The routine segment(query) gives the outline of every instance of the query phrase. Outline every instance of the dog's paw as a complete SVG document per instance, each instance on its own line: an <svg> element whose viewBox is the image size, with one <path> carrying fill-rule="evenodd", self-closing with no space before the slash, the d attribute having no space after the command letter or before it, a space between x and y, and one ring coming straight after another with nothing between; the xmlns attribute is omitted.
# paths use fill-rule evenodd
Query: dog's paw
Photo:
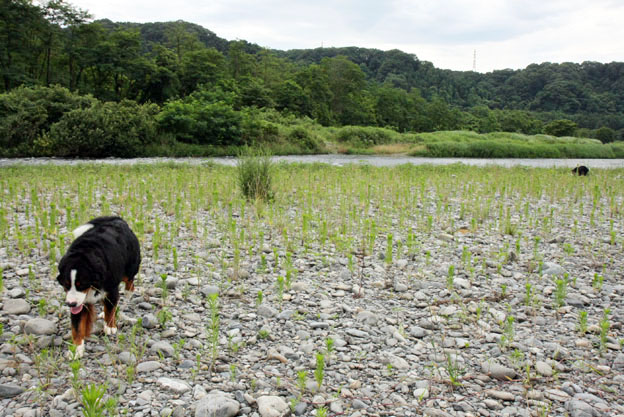
<svg viewBox="0 0 624 417"><path fill-rule="evenodd" d="M117 333L117 327L109 327L109 326L105 324L104 327L104 333L107 335L113 335Z"/></svg>
<svg viewBox="0 0 624 417"><path fill-rule="evenodd" d="M100 312L97 317L97 318L102 319L105 317L104 312Z"/></svg>

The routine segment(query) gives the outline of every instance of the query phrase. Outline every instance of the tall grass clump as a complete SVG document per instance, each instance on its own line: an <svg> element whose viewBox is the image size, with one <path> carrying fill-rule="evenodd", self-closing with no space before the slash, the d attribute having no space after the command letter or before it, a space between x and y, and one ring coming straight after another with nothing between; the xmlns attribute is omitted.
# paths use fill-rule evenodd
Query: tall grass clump
<svg viewBox="0 0 624 417"><path fill-rule="evenodd" d="M413 156L441 157L482 158L615 158L622 154L623 149L616 144L605 145L594 139L563 137L556 137L545 135L525 135L513 133L498 132L480 135L473 132L451 131L419 134L420 138L424 141L424 145L409 153Z"/></svg>
<svg viewBox="0 0 624 417"><path fill-rule="evenodd" d="M242 194L249 200L257 200L255 199L269 200L273 199L273 191L272 187L273 177L273 165L270 152L263 149L258 149L244 148L238 155L237 172L238 170L238 184Z"/></svg>
<svg viewBox="0 0 624 417"><path fill-rule="evenodd" d="M391 143L400 141L400 134L390 129L362 126L346 126L338 129L335 133L334 139L340 143L348 143L357 147L365 147Z"/></svg>

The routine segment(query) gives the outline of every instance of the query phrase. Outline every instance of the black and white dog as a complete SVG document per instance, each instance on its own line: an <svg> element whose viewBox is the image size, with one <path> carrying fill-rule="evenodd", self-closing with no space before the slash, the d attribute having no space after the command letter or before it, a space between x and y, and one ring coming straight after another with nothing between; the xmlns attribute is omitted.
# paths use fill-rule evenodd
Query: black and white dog
<svg viewBox="0 0 624 417"><path fill-rule="evenodd" d="M572 169L572 173L576 175L583 176L587 176L589 172L589 168L587 166L581 165Z"/></svg>
<svg viewBox="0 0 624 417"><path fill-rule="evenodd" d="M76 357L84 356L84 339L90 335L95 319L95 303L102 302L104 306L104 332L108 335L116 334L117 330L115 318L116 308L119 298L119 284L124 281L126 290L134 291L133 280L139 269L141 259L139 241L126 222L120 217L109 216L96 218L72 231L75 239L59 263L57 280L66 291L66 304L70 307L73 343L76 347Z"/></svg>

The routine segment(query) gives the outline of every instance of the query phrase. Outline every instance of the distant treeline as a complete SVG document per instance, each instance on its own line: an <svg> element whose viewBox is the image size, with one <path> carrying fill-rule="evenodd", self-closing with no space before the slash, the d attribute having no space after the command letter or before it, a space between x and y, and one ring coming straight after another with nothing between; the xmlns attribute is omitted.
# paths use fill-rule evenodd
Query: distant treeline
<svg viewBox="0 0 624 417"><path fill-rule="evenodd" d="M28 0L10 0L0 3L0 154L6 156L45 155L74 156L130 156L149 153L178 152L231 152L232 147L262 143L281 147L281 151L312 152L323 150L318 127L363 126L381 127L400 132L428 132L444 130L467 130L482 133L499 131L597 138L604 143L624 139L624 63L543 64L516 71L506 70L486 74L442 70L405 52L355 48L319 48L311 50L272 51L244 41L228 41L199 26L181 21L164 23L114 23L108 20L90 22L88 14L61 0L54 0L37 7Z"/></svg>

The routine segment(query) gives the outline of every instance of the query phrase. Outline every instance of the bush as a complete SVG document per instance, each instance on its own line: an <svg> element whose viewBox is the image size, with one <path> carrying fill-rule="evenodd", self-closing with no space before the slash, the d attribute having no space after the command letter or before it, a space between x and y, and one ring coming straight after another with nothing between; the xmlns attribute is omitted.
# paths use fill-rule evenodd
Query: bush
<svg viewBox="0 0 624 417"><path fill-rule="evenodd" d="M624 142L616 142L614 143L609 144L609 145L613 153L615 158L624 158Z"/></svg>
<svg viewBox="0 0 624 417"><path fill-rule="evenodd" d="M242 118L241 114L233 109L232 105L223 101L209 102L190 96L182 100L173 101L166 104L157 118L161 131L174 135L176 139L189 144L220 145L242 145L241 126Z"/></svg>
<svg viewBox="0 0 624 417"><path fill-rule="evenodd" d="M546 134L559 137L566 136L573 136L577 127L576 123L570 120L564 119L555 120L545 125L543 130Z"/></svg>
<svg viewBox="0 0 624 417"><path fill-rule="evenodd" d="M319 152L322 148L318 139L307 129L301 126L297 126L292 128L288 131L287 138L288 142L292 143L297 145L303 149L312 152Z"/></svg>
<svg viewBox="0 0 624 417"><path fill-rule="evenodd" d="M90 108L73 110L63 116L60 121L51 126L49 137L43 136L36 144L36 148L40 154L45 154L66 157L85 157L89 158L113 156L118 157L133 157L141 155L147 145L156 141L157 137L157 128L154 116L158 113L158 106L154 104L146 105L140 105L133 101L123 101L119 103L109 102L96 104Z"/></svg>
<svg viewBox="0 0 624 417"><path fill-rule="evenodd" d="M272 183L272 167L271 154L265 150L253 150L246 148L239 153L237 166L238 174L238 183L242 194L248 199L258 199L269 200L273 198Z"/></svg>
<svg viewBox="0 0 624 417"><path fill-rule="evenodd" d="M335 141L343 143L348 143L357 147L366 147L396 142L400 139L400 134L392 130L383 128L373 127L347 126L338 129L335 136Z"/></svg>
<svg viewBox="0 0 624 417"><path fill-rule="evenodd" d="M595 131L595 137L603 143L609 143L615 141L616 135L616 134L615 130L608 127L603 126Z"/></svg>
<svg viewBox="0 0 624 417"><path fill-rule="evenodd" d="M535 119L531 113L519 110L496 110L493 111L497 124L501 131L508 132L514 132L528 134L534 134L541 133L543 123L539 120Z"/></svg>
<svg viewBox="0 0 624 417"><path fill-rule="evenodd" d="M9 156L32 156L34 144L38 137L47 134L52 124L58 122L66 112L77 109L89 108L96 100L90 96L82 96L72 93L68 89L58 86L52 87L21 87L0 95L0 153Z"/></svg>
<svg viewBox="0 0 624 417"><path fill-rule="evenodd" d="M244 143L248 145L262 145L273 143L279 140L279 120L272 120L271 115L256 108L246 108L242 113L241 133Z"/></svg>

